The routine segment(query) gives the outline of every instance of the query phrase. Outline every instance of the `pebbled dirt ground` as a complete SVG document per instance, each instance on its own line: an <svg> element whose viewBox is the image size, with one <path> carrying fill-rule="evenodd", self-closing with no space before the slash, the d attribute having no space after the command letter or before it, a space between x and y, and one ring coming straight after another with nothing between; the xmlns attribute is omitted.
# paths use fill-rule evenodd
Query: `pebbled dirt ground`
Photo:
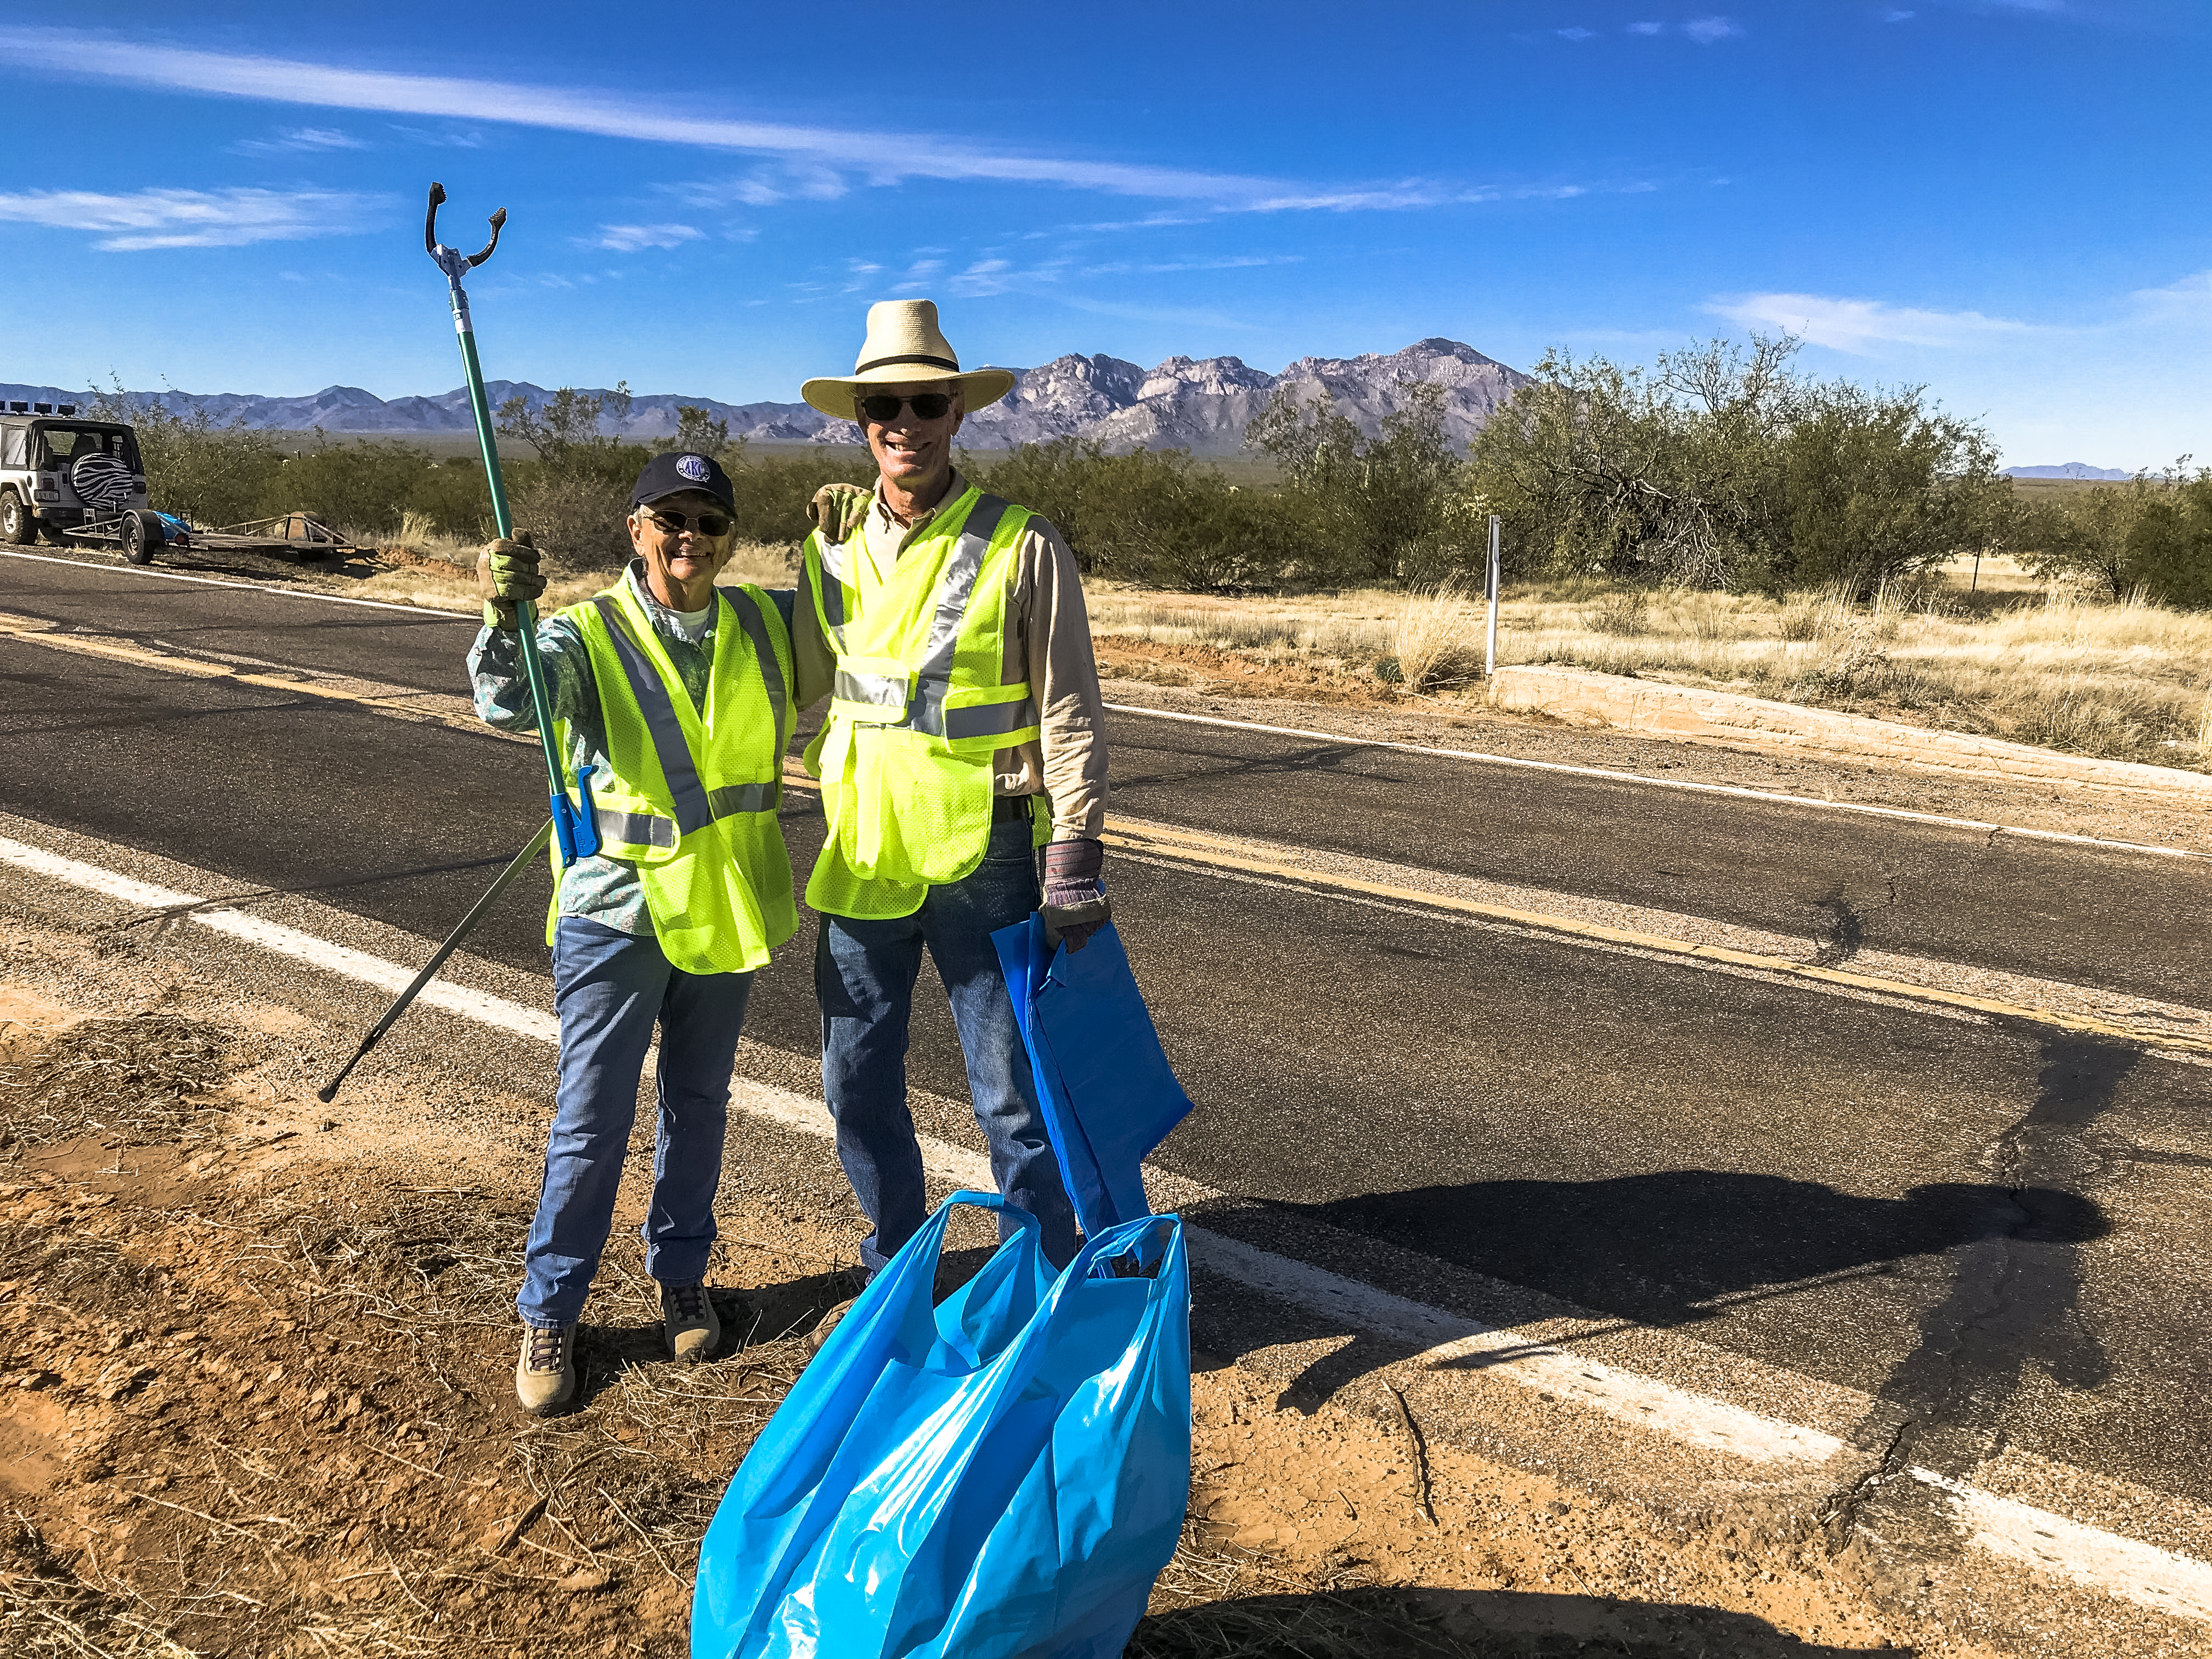
<svg viewBox="0 0 2212 1659"><path fill-rule="evenodd" d="M189 957L17 919L0 958L0 1651L11 1655L681 1655L697 1543L730 1474L808 1357L801 1336L842 1289L855 1218L821 1171L753 1170L727 1186L714 1277L726 1338L713 1364L681 1370L666 1360L633 1230L643 1197L632 1183L580 1346L585 1385L574 1411L532 1422L511 1406L512 1295L535 1188L528 1158L422 1133L444 1117L454 1080L406 1066L325 1114L311 1095L342 1034L289 1006L226 990ZM1272 1382L1201 1356L1194 1381L1195 1475L1184 1547L1162 1577L1132 1656L1773 1656L1893 1651L1979 1659L1996 1652L1875 1596L1846 1553L1724 1526L1707 1533L1656 1525L1649 1510L1436 1443L1413 1421L1327 1403L1310 1414L1277 1409ZM525 1146L543 1122L538 1103L491 1097ZM946 1284L984 1259L980 1233L956 1233Z"/></svg>

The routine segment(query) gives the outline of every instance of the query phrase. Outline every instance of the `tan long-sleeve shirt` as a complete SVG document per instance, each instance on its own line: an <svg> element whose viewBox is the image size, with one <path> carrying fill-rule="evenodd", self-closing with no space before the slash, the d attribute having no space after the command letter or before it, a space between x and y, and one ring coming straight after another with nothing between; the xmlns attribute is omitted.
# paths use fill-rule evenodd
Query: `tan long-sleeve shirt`
<svg viewBox="0 0 2212 1659"><path fill-rule="evenodd" d="M1103 702L1079 568L1064 539L1048 520L1032 515L1017 547L1008 589L1003 684L1029 683L1040 711L1041 738L1000 750L994 757L999 795L1048 794L1055 839L1096 838L1102 833L1108 785ZM885 506L879 487L856 542L880 578L888 576L901 555L969 486L957 471L939 506L903 524ZM831 692L836 654L802 583L794 640L798 702L808 708Z"/></svg>

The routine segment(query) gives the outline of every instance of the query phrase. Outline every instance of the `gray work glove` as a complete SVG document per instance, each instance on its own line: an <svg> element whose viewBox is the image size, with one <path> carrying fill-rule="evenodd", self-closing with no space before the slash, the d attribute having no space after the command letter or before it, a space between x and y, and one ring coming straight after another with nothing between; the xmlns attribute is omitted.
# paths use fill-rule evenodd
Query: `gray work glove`
<svg viewBox="0 0 2212 1659"><path fill-rule="evenodd" d="M874 492L863 486L847 483L830 483L819 488L811 499L809 512L824 542L842 544L862 526Z"/></svg>
<svg viewBox="0 0 2212 1659"><path fill-rule="evenodd" d="M512 631L520 626L516 606L524 602L534 602L544 592L547 583L539 570L539 557L532 532L523 530L510 538L495 539L481 552L477 565L477 586L484 600L485 625Z"/></svg>
<svg viewBox="0 0 2212 1659"><path fill-rule="evenodd" d="M1111 915L1110 903L1104 894L1103 878L1103 842L1090 839L1073 839L1049 842L1045 848L1045 887L1042 912L1048 945L1054 948L1064 941L1071 951L1080 951Z"/></svg>

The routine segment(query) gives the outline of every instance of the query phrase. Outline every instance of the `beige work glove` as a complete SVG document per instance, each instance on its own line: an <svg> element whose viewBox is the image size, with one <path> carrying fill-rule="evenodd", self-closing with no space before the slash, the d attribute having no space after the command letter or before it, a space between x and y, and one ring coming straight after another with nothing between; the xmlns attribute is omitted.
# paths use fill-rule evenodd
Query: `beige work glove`
<svg viewBox="0 0 2212 1659"><path fill-rule="evenodd" d="M863 526L874 492L864 486L845 483L830 483L819 488L811 499L809 512L824 542L843 544Z"/></svg>
<svg viewBox="0 0 2212 1659"><path fill-rule="evenodd" d="M532 532L521 531L510 538L495 539L483 550L477 563L477 586L484 602L484 621L487 626L512 631L519 628L518 605L535 601L544 592L547 584L539 569L539 557Z"/></svg>

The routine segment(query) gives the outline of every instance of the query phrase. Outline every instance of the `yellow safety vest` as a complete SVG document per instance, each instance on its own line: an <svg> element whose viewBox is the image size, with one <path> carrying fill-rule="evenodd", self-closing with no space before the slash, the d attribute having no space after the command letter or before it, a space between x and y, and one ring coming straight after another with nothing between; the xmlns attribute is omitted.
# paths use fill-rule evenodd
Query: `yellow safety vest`
<svg viewBox="0 0 2212 1659"><path fill-rule="evenodd" d="M828 834L805 895L817 910L852 918L892 918L914 914L931 885L957 881L975 870L988 848L993 818L995 752L1038 737L1040 719L1030 684L1004 683L1006 599L1016 551L1031 514L972 486L946 504L881 580L860 544L823 544L817 532L804 544L804 590L837 658L832 698L824 727L805 753L808 769L821 780ZM1047 820L1032 806L1033 834L1042 840Z"/></svg>
<svg viewBox="0 0 2212 1659"><path fill-rule="evenodd" d="M781 794L781 757L792 732L793 650L781 615L763 591L750 586L717 590L715 640L704 710L696 707L647 611L627 580L560 612L579 630L597 685L611 777L592 776L592 789L603 855L635 864L659 945L673 967L697 975L759 969L797 927L790 865L776 814ZM554 854L556 893L547 927L550 945L557 915L560 865Z"/></svg>

